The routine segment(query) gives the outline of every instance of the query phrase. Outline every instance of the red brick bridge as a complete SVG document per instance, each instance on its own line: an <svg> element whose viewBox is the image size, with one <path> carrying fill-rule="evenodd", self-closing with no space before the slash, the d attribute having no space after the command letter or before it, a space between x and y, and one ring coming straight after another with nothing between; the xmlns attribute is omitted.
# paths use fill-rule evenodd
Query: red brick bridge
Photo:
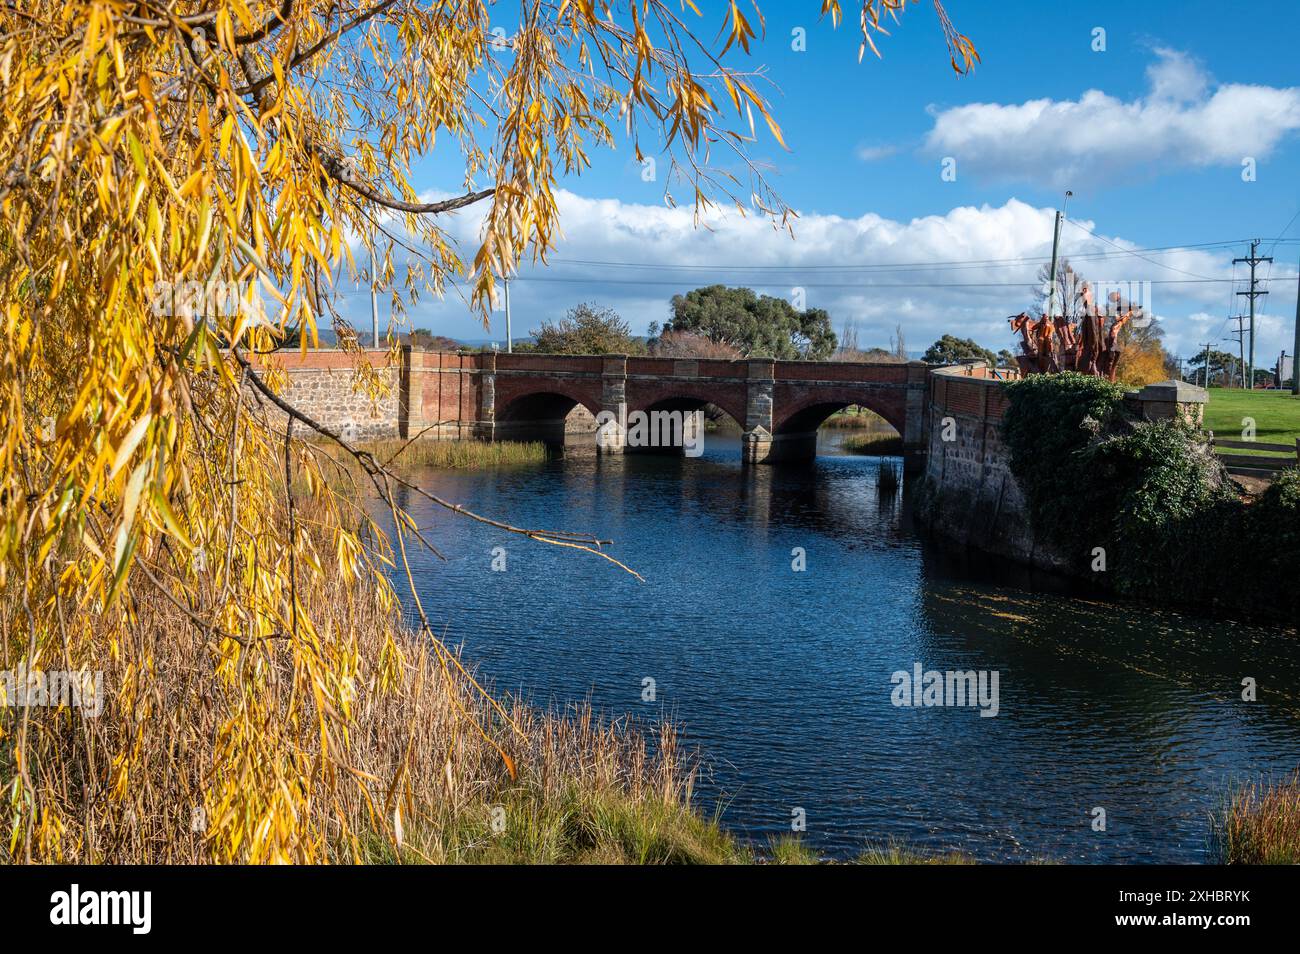
<svg viewBox="0 0 1300 954"><path fill-rule="evenodd" d="M566 442L565 419L579 405L592 414L666 410L693 411L711 403L733 418L742 431L745 461L766 462L815 456L816 430L832 413L854 404L876 411L900 433L910 464L922 458L926 444L922 421L929 369L921 362L868 363L785 361L760 358L736 360L677 359L648 357L436 352L403 348L396 352L368 351L371 363L391 382L390 397L377 404L353 388L351 357L338 351L284 352L273 357L288 373L288 398L320 419L357 437L411 436L542 440L554 445ZM616 426L596 435L600 453L620 453L624 438Z"/></svg>

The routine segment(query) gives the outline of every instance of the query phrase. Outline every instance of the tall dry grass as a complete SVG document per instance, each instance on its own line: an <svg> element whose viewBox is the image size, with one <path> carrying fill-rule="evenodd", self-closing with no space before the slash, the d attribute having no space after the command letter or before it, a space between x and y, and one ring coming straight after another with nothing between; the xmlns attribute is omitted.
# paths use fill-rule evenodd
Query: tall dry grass
<svg viewBox="0 0 1300 954"><path fill-rule="evenodd" d="M309 829L320 834L323 858L339 861L651 861L726 861L740 856L733 841L690 809L692 771L668 725L650 728L600 721L587 707L551 714L505 698L498 709L426 642L409 633L392 643L396 609L371 582L340 580L325 567L299 595L322 626L353 634L357 656L344 694L353 717L346 737L299 748L291 753L306 775L318 777L322 744L341 746L341 770L309 804ZM162 595L131 600L128 638L150 641L152 679L104 657L104 709L96 719L71 709L0 707L0 781L6 801L21 795L13 744L20 731L29 735L27 772L41 810L58 819L51 843L38 846L40 857L74 863L211 863L230 856L211 839L217 814L227 810L208 789L208 772L218 752L238 749L241 741L221 735L230 709L243 704L237 684L215 672L209 638ZM303 680L292 673L285 644L272 641L247 660L285 712L290 694L303 691ZM10 587L0 597L1 668L12 668L23 655L26 610ZM61 621L70 635L96 626L95 607L82 607ZM273 720L262 729L271 739L321 739L324 733L292 733ZM140 754L129 775L108 756L126 742ZM251 779L266 768L251 758L242 767ZM314 517L310 503L298 515L310 533ZM505 751L518 774L512 779L499 752ZM45 668L58 668L58 660L41 660Z"/></svg>
<svg viewBox="0 0 1300 954"><path fill-rule="evenodd" d="M1252 783L1233 790L1227 797L1223 806L1213 819L1213 847L1219 861L1226 864L1300 864L1300 773L1282 782Z"/></svg>
<svg viewBox="0 0 1300 954"><path fill-rule="evenodd" d="M903 442L901 437L896 432L888 434L868 433L857 433L846 436L840 444L841 449L849 453L871 456L895 456L903 454Z"/></svg>
<svg viewBox="0 0 1300 954"><path fill-rule="evenodd" d="M547 459L547 448L543 442L526 442L463 440L426 440L404 441L397 438L366 443L362 446L376 455L380 459L401 467L422 466L462 469L541 463Z"/></svg>
<svg viewBox="0 0 1300 954"><path fill-rule="evenodd" d="M835 412L820 425L825 428L840 429L855 429L867 430L882 433L895 433L894 429L883 417L864 407L854 406Z"/></svg>

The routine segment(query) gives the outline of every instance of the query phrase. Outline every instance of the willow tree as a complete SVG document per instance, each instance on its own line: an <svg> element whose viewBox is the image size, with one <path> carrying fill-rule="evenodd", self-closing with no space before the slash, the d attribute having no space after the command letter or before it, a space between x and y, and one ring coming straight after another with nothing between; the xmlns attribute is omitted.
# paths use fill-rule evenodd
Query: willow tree
<svg viewBox="0 0 1300 954"><path fill-rule="evenodd" d="M186 739L185 726L169 726L166 758L202 762L205 846L213 860L314 860L352 833L325 809L348 785L379 802L398 782L361 773L346 758L357 688L402 694L405 645L390 578L404 579L406 545L421 536L390 492L400 478L284 401L272 352L289 340L311 342L324 322L357 354L358 386L381 390L335 305L335 290L374 260L373 281L400 309L419 294L442 294L449 281L469 282L473 306L487 311L495 283L525 256L543 258L558 240L556 179L587 168L591 148L625 143L634 156L665 155L687 201L703 214L715 200L789 224L791 215L746 157L757 136L781 137L755 69L734 66L764 26L757 9L727 3L716 40L696 39L695 28L717 29L689 1L525 0L508 14L483 0L13 0L0 7L0 303L4 308L0 366L0 576L5 666L104 671L112 731L91 729L67 713L0 708L0 761L7 849L15 859L100 858L105 835L93 819L113 816L123 832L158 805L158 738L172 714L159 680L182 670L217 711L214 737ZM374 588L389 620L383 651L368 657L348 630L331 622L316 580L325 575ZM320 440L352 452L392 519L386 540L324 479ZM437 192L411 174L414 162L433 151L454 151L465 171L460 187ZM175 638L140 622L150 601L171 605L195 637L179 655ZM484 220L476 248L456 248L445 230L446 216L479 202ZM907 0L864 0L859 13L864 50ZM976 53L935 4L956 71L968 70ZM601 552L598 540L502 526L547 542ZM472 729L492 737L511 731L506 717ZM838 24L840 3L823 0L820 13ZM295 514L312 504L312 534Z"/></svg>

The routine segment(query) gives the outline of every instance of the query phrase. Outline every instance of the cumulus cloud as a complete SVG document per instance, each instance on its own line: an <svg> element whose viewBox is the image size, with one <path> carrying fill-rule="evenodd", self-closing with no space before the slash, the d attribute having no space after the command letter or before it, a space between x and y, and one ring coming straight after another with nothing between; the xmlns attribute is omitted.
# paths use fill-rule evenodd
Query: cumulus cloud
<svg viewBox="0 0 1300 954"><path fill-rule="evenodd" d="M790 298L801 288L808 306L828 309L838 333L846 321L855 322L861 346L886 346L899 324L911 349L922 349L946 332L973 338L995 350L1014 347L1005 318L1031 306L1037 268L1050 257L1054 212L1012 198L999 206L965 206L901 222L872 213L853 218L807 212L796 221L794 239L758 216L719 215L705 228L695 228L691 210L584 197L563 190L558 194L564 237L549 266L526 265L511 286L514 333L521 336L584 300L615 308L641 334L652 321L664 322L672 295L712 283L749 286L765 294ZM1103 240L1071 225L1063 235L1063 252L1086 278L1104 282L1156 282L1147 289L1151 309L1165 324L1170 348L1186 355L1223 325L1211 317L1233 306L1229 285L1197 281L1193 278L1231 279L1231 251L1176 250L1146 253L1148 260L1124 254L1114 247L1137 248L1137 244L1112 234ZM443 301L422 300L411 316L411 325L466 340L504 340L504 314L497 312L486 332L453 289ZM455 239L470 253L481 223L481 210L471 206L449 223ZM1286 345L1289 326L1261 322L1259 353L1275 353ZM368 296L348 299L359 327L369 327ZM1281 265L1273 275L1281 299L1283 287ZM1189 320L1199 312L1204 322Z"/></svg>
<svg viewBox="0 0 1300 954"><path fill-rule="evenodd" d="M1096 89L1084 92L1077 100L1036 99L1019 104L977 103L933 111L934 125L924 141L926 150L958 159L958 170L1045 183L1057 188L1113 178L1127 172L1147 172L1170 167L1239 166L1245 157L1264 158L1285 138L1300 128L1300 89L1238 84L1216 85L1195 61L1178 51L1158 47L1155 61L1147 70L1148 94L1128 102Z"/></svg>

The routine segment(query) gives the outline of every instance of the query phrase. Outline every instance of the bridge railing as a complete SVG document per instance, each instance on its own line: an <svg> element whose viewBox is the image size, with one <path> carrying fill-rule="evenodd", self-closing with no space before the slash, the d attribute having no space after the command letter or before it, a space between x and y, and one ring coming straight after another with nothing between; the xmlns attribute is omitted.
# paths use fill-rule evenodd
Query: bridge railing
<svg viewBox="0 0 1300 954"><path fill-rule="evenodd" d="M947 366L934 369L937 373L941 373L980 379L1005 381L1021 379L1022 375L1019 369L1007 368L993 368L983 363L963 363L963 364Z"/></svg>

